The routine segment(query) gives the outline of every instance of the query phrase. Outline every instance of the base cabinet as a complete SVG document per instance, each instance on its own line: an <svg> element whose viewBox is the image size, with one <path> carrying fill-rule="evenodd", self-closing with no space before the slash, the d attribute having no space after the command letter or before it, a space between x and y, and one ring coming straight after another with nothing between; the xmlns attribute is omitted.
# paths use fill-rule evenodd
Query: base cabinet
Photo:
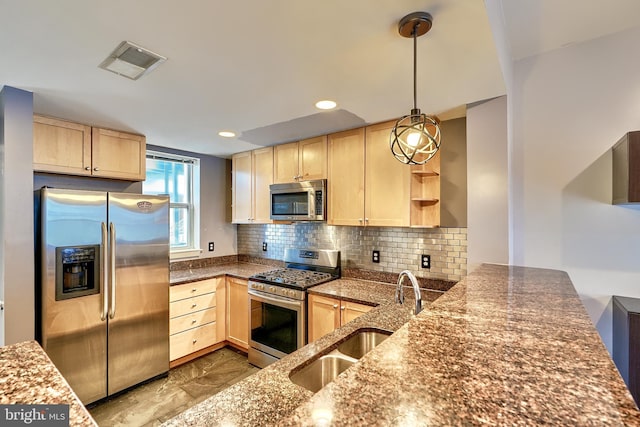
<svg viewBox="0 0 640 427"><path fill-rule="evenodd" d="M220 283L224 283L224 278L214 278L170 287L170 362L214 345L225 338L218 333L218 315L217 311L218 301L218 290Z"/></svg>
<svg viewBox="0 0 640 427"><path fill-rule="evenodd" d="M227 277L227 325L226 338L228 342L243 350L248 350L249 320L248 283L248 281L243 279Z"/></svg>
<svg viewBox="0 0 640 427"><path fill-rule="evenodd" d="M613 360L637 405L640 403L640 299L627 297L613 296Z"/></svg>
<svg viewBox="0 0 640 427"><path fill-rule="evenodd" d="M312 342L373 309L373 307L368 305L317 295L309 295L308 300L308 341Z"/></svg>

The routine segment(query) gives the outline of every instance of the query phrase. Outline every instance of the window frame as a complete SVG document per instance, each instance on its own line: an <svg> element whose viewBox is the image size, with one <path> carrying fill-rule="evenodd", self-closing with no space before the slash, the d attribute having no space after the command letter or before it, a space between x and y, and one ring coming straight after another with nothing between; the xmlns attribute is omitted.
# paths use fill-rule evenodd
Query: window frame
<svg viewBox="0 0 640 427"><path fill-rule="evenodd" d="M190 258L199 256L202 252L200 245L200 159L196 157L153 150L146 150L145 163L148 159L155 160L161 160L179 163L188 163L192 165L187 184L187 202L170 202L170 215L173 213L172 208L186 209L189 217L189 226L187 232L187 247L179 247L181 248L170 247L170 259ZM143 193L144 191L144 182L143 184Z"/></svg>

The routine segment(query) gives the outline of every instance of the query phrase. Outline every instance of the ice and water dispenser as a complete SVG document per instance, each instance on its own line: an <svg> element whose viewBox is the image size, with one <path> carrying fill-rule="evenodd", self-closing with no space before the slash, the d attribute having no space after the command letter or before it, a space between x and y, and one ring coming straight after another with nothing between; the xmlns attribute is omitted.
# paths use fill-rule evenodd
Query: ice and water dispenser
<svg viewBox="0 0 640 427"><path fill-rule="evenodd" d="M100 245L84 245L86 246L60 247L56 247L56 300L60 300L100 293Z"/></svg>

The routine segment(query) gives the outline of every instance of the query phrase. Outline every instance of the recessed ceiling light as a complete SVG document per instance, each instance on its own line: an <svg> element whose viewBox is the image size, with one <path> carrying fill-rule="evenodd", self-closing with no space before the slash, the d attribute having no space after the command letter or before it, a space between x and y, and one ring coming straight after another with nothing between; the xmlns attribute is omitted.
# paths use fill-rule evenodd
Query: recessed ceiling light
<svg viewBox="0 0 640 427"><path fill-rule="evenodd" d="M329 100L322 100L317 102L316 102L315 106L319 109L325 110L329 110L335 108L337 104L336 103L335 101Z"/></svg>
<svg viewBox="0 0 640 427"><path fill-rule="evenodd" d="M236 136L235 132L229 131L221 131L217 133L219 134L218 135L222 137L228 138L232 138Z"/></svg>

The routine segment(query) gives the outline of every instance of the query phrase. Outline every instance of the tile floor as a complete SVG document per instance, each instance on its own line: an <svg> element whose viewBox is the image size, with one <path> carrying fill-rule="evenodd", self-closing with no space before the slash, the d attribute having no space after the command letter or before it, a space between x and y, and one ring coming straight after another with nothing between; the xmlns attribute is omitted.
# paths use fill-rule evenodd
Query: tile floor
<svg viewBox="0 0 640 427"><path fill-rule="evenodd" d="M167 378L163 378L141 386L89 409L90 412L100 427L131 426L157 426L181 412L254 373L260 369L248 364L245 354L230 348L223 348L211 354L200 358L171 370Z"/></svg>

